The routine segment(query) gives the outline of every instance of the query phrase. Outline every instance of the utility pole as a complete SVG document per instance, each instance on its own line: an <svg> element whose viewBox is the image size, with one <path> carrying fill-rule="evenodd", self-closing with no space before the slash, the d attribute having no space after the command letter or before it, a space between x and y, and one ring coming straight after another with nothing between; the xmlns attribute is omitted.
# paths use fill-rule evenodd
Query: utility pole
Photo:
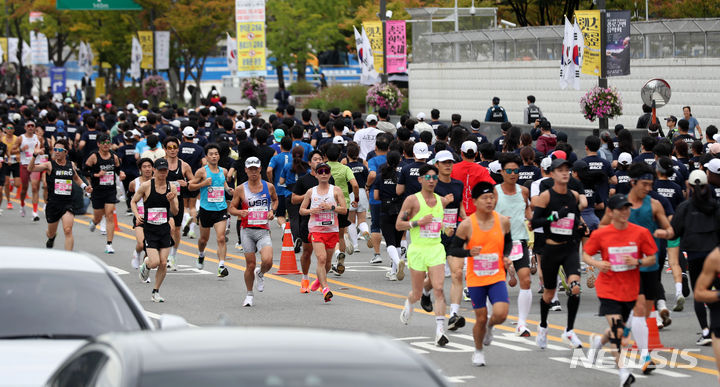
<svg viewBox="0 0 720 387"><path fill-rule="evenodd" d="M601 88L608 88L607 75L607 71L605 51L607 42L606 41L606 23L605 0L598 0L597 3L600 14L600 40L601 44L600 48L601 70L601 74L598 80L598 86ZM607 130L609 126L608 118L601 118L599 121L599 129L593 129L593 135L599 136L601 130Z"/></svg>
<svg viewBox="0 0 720 387"><path fill-rule="evenodd" d="M155 46L156 48L155 40L156 38L155 33L156 29L154 23L155 19L155 15L154 8L151 8L150 13L150 25L152 33L153 55L153 70L152 68L153 75L157 75L156 64L156 53Z"/></svg>
<svg viewBox="0 0 720 387"><path fill-rule="evenodd" d="M386 0L380 0L380 8L379 15L382 25L382 31L383 63L383 71L381 75L381 83L388 83L387 62L387 57L386 53L387 49L386 44Z"/></svg>

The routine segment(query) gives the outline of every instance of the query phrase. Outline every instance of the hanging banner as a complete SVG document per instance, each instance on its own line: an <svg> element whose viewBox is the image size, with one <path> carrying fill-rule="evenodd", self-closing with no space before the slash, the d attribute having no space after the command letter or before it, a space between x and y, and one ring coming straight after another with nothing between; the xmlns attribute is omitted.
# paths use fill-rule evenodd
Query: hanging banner
<svg viewBox="0 0 720 387"><path fill-rule="evenodd" d="M601 33L602 31L600 19L600 10L591 10L589 11L575 11L576 20L583 34L584 40L584 47L582 67L582 73L595 76L601 76L601 63L602 59L601 46Z"/></svg>
<svg viewBox="0 0 720 387"><path fill-rule="evenodd" d="M64 93L66 90L66 72L64 67L51 67L49 73L50 81L53 94L58 93Z"/></svg>
<svg viewBox="0 0 720 387"><path fill-rule="evenodd" d="M138 31L138 37L142 50L142 54L141 69L153 70L153 36L152 31Z"/></svg>
<svg viewBox="0 0 720 387"><path fill-rule="evenodd" d="M606 74L608 77L613 76L622 76L630 74L630 11L606 11L606 48L605 52L606 60Z"/></svg>
<svg viewBox="0 0 720 387"><path fill-rule="evenodd" d="M135 79L139 79L141 75L141 64L143 56L142 47L137 38L133 36L131 46L131 55L130 74L131 78Z"/></svg>
<svg viewBox="0 0 720 387"><path fill-rule="evenodd" d="M259 21L265 21L265 0L236 0L236 18L235 16L236 23Z"/></svg>
<svg viewBox="0 0 720 387"><path fill-rule="evenodd" d="M96 85L95 90L95 96L103 96L106 94L105 85L105 77L97 77L95 80Z"/></svg>
<svg viewBox="0 0 720 387"><path fill-rule="evenodd" d="M382 22L378 21L370 21L362 23L371 46L374 62L374 68L379 74L383 73L383 43Z"/></svg>
<svg viewBox="0 0 720 387"><path fill-rule="evenodd" d="M156 70L169 70L170 41L170 31L155 31L155 60Z"/></svg>
<svg viewBox="0 0 720 387"><path fill-rule="evenodd" d="M403 20L391 20L386 22L386 41L387 53L386 62L387 60L388 73L403 73L407 71L407 61L406 56L407 52L406 47L406 22Z"/></svg>
<svg viewBox="0 0 720 387"><path fill-rule="evenodd" d="M6 38L2 37L4 38L0 38L0 45L2 45L3 53L3 62L8 61L11 63L18 63L17 55L18 47L18 42L19 44L18 38Z"/></svg>
<svg viewBox="0 0 720 387"><path fill-rule="evenodd" d="M45 64L49 63L49 54L48 41L45 35L41 33L33 31L30 31L31 62L31 64L36 65L41 64Z"/></svg>
<svg viewBox="0 0 720 387"><path fill-rule="evenodd" d="M266 63L266 41L265 18L265 0L236 0L236 19L237 63L238 75L242 77L263 76L267 74Z"/></svg>

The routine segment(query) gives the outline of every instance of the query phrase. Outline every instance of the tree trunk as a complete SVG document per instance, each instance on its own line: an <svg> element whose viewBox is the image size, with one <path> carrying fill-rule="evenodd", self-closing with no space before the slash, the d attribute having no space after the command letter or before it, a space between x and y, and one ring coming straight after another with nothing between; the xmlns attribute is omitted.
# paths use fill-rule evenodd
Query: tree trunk
<svg viewBox="0 0 720 387"><path fill-rule="evenodd" d="M202 96L200 85L203 73L205 61L206 61L207 57L205 56L201 58L197 58L195 62L196 66L193 67L197 69L197 75L192 77L195 82L196 89L194 101L195 105L199 104L198 96Z"/></svg>
<svg viewBox="0 0 720 387"><path fill-rule="evenodd" d="M16 18L13 22L15 27L16 36L18 37L18 46L17 57L18 61L20 90L20 95L24 96L25 95L31 93L31 90L25 90L25 76L26 70L23 65L23 59L22 61L23 51L23 41L20 28L20 18Z"/></svg>
<svg viewBox="0 0 720 387"><path fill-rule="evenodd" d="M305 60L301 60L303 61L298 61L296 62L298 77L297 76L297 81L305 81L306 79L306 67L307 61Z"/></svg>
<svg viewBox="0 0 720 387"><path fill-rule="evenodd" d="M283 88L285 87L285 83L282 63L278 63L275 67L278 80L278 87Z"/></svg>

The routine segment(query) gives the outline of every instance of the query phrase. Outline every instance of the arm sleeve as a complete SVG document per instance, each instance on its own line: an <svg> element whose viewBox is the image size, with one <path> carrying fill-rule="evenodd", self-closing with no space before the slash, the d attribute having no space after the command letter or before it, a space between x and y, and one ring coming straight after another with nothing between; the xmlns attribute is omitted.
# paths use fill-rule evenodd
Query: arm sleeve
<svg viewBox="0 0 720 387"><path fill-rule="evenodd" d="M535 207L531 221L531 225L533 229L538 228L544 227L550 224L550 220L547 219L548 215L547 214L547 209L542 207Z"/></svg>
<svg viewBox="0 0 720 387"><path fill-rule="evenodd" d="M456 235L454 235L450 243L450 246L447 253L451 256L458 257L466 257L470 256L470 250L464 249L464 245L466 242L466 240L460 238Z"/></svg>
<svg viewBox="0 0 720 387"><path fill-rule="evenodd" d="M505 257L509 256L512 250L512 239L511 232L507 232L504 236L504 243L503 254Z"/></svg>

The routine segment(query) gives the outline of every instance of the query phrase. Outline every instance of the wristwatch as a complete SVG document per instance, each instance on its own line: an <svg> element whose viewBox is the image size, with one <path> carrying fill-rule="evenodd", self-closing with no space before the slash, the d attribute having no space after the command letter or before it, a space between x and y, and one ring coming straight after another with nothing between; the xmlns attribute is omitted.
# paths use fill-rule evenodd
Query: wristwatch
<svg viewBox="0 0 720 387"><path fill-rule="evenodd" d="M331 208L332 211L335 211L336 207L335 205L332 205Z"/></svg>

